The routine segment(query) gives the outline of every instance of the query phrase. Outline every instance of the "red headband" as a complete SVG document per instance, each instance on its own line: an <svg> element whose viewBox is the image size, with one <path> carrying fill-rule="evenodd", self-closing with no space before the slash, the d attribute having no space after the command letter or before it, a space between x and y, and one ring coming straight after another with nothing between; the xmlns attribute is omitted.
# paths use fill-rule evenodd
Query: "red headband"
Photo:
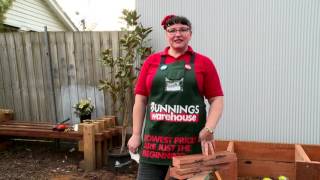
<svg viewBox="0 0 320 180"><path fill-rule="evenodd" d="M164 17L161 23L161 24L165 30L166 28L166 22L173 17L175 17L175 15L171 14L173 15L168 15Z"/></svg>

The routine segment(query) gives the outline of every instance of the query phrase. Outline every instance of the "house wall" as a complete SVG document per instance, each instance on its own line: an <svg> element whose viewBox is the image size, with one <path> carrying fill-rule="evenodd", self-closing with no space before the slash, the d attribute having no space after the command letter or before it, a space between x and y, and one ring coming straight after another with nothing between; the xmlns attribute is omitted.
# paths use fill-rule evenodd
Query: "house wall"
<svg viewBox="0 0 320 180"><path fill-rule="evenodd" d="M159 24L165 15L172 14L183 15L190 19L193 25L193 39L190 43L195 50L212 58L219 72L225 95L225 110L216 131L216 137L220 139L264 141L293 143L320 144L320 79L320 56L319 52L320 48L320 1L316 0L259 0L203 0L199 1L189 0L136 0L136 8L141 17L141 21L144 25L153 27L152 39L151 43L156 50L162 50L166 45L163 28Z"/></svg>
<svg viewBox="0 0 320 180"><path fill-rule="evenodd" d="M11 7L5 15L6 19L3 23L11 26L20 27L21 30L28 31L44 31L44 26L47 26L48 31L64 31L68 29L57 17L49 7L46 1L42 0L14 0Z"/></svg>

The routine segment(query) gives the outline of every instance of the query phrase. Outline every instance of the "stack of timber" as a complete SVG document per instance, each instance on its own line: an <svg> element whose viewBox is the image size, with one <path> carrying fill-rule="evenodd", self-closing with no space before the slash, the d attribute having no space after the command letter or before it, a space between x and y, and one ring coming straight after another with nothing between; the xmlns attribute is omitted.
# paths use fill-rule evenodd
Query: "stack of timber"
<svg viewBox="0 0 320 180"><path fill-rule="evenodd" d="M171 177L178 179L205 179L207 175L213 172L218 171L230 170L235 173L238 171L232 169L237 167L232 165L237 162L237 158L235 153L227 151L221 151L211 155L207 155L197 154L173 157L172 163L173 167L170 167L169 171ZM225 180L233 179L228 176L222 178ZM218 173L214 173L220 176Z"/></svg>

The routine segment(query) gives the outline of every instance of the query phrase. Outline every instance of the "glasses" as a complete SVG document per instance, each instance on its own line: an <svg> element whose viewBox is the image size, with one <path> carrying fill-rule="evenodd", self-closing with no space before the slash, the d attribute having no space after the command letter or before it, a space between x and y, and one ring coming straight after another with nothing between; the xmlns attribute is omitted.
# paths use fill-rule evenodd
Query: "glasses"
<svg viewBox="0 0 320 180"><path fill-rule="evenodd" d="M190 30L190 28L185 28L177 29L171 28L173 29L168 29L166 30L168 34L173 35L177 34L178 32L183 35L187 34Z"/></svg>

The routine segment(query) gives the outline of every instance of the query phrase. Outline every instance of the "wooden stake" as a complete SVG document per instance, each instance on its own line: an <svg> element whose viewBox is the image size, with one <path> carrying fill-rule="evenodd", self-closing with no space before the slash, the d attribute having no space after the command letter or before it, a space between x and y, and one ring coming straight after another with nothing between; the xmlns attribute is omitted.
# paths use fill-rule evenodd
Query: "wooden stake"
<svg viewBox="0 0 320 180"><path fill-rule="evenodd" d="M94 124L85 124L83 128L83 132L84 150L84 166L85 170L90 171L94 170L96 167L96 161L95 142L95 128Z"/></svg>

